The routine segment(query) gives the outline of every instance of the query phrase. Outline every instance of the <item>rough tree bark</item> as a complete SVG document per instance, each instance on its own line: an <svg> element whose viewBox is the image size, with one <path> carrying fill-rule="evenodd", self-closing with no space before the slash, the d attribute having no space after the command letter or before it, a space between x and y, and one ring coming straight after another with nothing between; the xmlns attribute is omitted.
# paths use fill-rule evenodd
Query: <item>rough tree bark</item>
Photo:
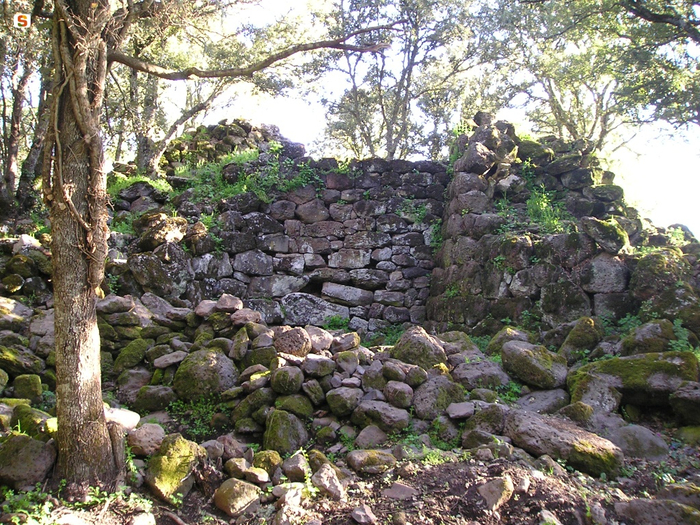
<svg viewBox="0 0 700 525"><path fill-rule="evenodd" d="M97 295L103 276L108 234L106 180L103 165L103 148L100 127L100 116L107 64L106 45L101 35L110 16L109 0L56 0L53 22L53 49L55 61L55 82L52 97L52 110L43 177L44 198L49 208L52 225L53 281L54 287L58 426L57 441L59 453L56 475L79 492L91 485L113 486L119 474L113 453L101 396L100 345L96 316Z"/></svg>

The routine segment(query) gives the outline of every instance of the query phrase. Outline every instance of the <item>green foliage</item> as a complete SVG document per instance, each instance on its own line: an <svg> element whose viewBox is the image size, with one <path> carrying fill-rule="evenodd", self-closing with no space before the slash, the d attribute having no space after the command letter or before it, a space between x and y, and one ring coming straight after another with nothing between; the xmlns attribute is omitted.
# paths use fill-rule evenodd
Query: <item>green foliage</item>
<svg viewBox="0 0 700 525"><path fill-rule="evenodd" d="M390 346L394 346L406 330L404 326L400 324L390 325L381 329L377 332L375 332L374 336L369 340L368 344L371 346L379 344Z"/></svg>
<svg viewBox="0 0 700 525"><path fill-rule="evenodd" d="M543 232L548 233L557 233L565 230L562 220L570 218L563 208L563 203L559 202L555 200L555 192L546 191L543 186L536 187L532 187L531 194L526 203L528 215L533 223L538 224Z"/></svg>
<svg viewBox="0 0 700 525"><path fill-rule="evenodd" d="M42 391L41 401L36 405L36 408L43 411L48 413L52 413L56 406L56 397L55 393L49 390Z"/></svg>
<svg viewBox="0 0 700 525"><path fill-rule="evenodd" d="M459 289L458 284L454 283L447 287L447 288L444 294L446 298L453 298L458 296L459 294Z"/></svg>
<svg viewBox="0 0 700 525"><path fill-rule="evenodd" d="M113 274L106 274L105 277L110 293L114 294L118 294L120 287L118 280L119 280L119 275Z"/></svg>
<svg viewBox="0 0 700 525"><path fill-rule="evenodd" d="M513 404L520 398L522 390L522 385L514 381L510 381L505 385L501 385L496 389L498 393L500 398L505 402L509 404Z"/></svg>
<svg viewBox="0 0 700 525"><path fill-rule="evenodd" d="M220 399L213 397L208 397L200 399L186 402L182 400L175 401L169 405L168 412L173 418L181 424L187 427L185 434L193 438L201 440L212 436L214 430L211 424L214 415L218 413L228 413L227 407L221 403Z"/></svg>
<svg viewBox="0 0 700 525"><path fill-rule="evenodd" d="M687 351L696 352L697 356L698 349L695 348L690 344L689 339L690 334L689 330L683 327L681 319L675 319L673 322L673 330L677 339L669 342L669 349L672 351Z"/></svg>
<svg viewBox="0 0 700 525"><path fill-rule="evenodd" d="M405 198L398 210L400 215L407 218L413 222L419 224L424 222L428 212L427 203L416 203L413 198Z"/></svg>
<svg viewBox="0 0 700 525"><path fill-rule="evenodd" d="M482 352L485 352L487 346L491 339L491 337L485 335L483 336L471 336L470 338L477 346Z"/></svg>
<svg viewBox="0 0 700 525"><path fill-rule="evenodd" d="M129 213L125 214L122 214L114 218L111 223L110 226L111 231L119 233L126 235L135 235L135 231L133 225L133 223L137 216L135 213Z"/></svg>
<svg viewBox="0 0 700 525"><path fill-rule="evenodd" d="M0 487L0 494L4 500L1 506L4 514L9 515L10 523L17 525L21 524L40 525L52 525L54 521L51 515L53 510L56 506L56 500L49 494L44 492L41 488L41 484L37 484L34 490L26 492L16 492L6 487Z"/></svg>
<svg viewBox="0 0 700 525"><path fill-rule="evenodd" d="M433 250L433 253L435 253L442 247L444 240L442 234L442 219L437 218L432 221L428 231L429 231L430 241L430 245Z"/></svg>
<svg viewBox="0 0 700 525"><path fill-rule="evenodd" d="M114 172L111 176L107 187L107 194L112 198L116 198L120 191L129 187L138 182L146 182L156 189L167 194L171 193L173 189L169 183L163 179L153 179L141 174L130 176Z"/></svg>
<svg viewBox="0 0 700 525"><path fill-rule="evenodd" d="M322 328L329 330L337 330L348 331L349 327L349 318L338 315L333 315L325 319Z"/></svg>

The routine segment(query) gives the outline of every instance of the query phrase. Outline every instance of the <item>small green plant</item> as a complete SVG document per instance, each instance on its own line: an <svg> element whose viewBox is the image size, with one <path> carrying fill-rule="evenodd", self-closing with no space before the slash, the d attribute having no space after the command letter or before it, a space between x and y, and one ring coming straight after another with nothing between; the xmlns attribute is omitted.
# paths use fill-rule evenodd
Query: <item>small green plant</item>
<svg viewBox="0 0 700 525"><path fill-rule="evenodd" d="M395 345L405 331L407 329L402 325L389 325L375 333L369 342L370 345L383 344L381 345L391 346Z"/></svg>
<svg viewBox="0 0 700 525"><path fill-rule="evenodd" d="M322 326L325 330L339 330L348 331L349 327L349 318L338 315L334 315L326 318Z"/></svg>
<svg viewBox="0 0 700 525"><path fill-rule="evenodd" d="M492 261L495 267L500 270L504 270L506 266L505 264L506 260L505 256L503 255L498 255L493 258Z"/></svg>
<svg viewBox="0 0 700 525"><path fill-rule="evenodd" d="M446 290L444 294L446 298L453 298L458 296L459 294L459 288L457 284L451 284Z"/></svg>
<svg viewBox="0 0 700 525"><path fill-rule="evenodd" d="M119 282L119 275L113 274L109 274L104 277L107 281L107 285L111 294L118 294L120 287Z"/></svg>
<svg viewBox="0 0 700 525"><path fill-rule="evenodd" d="M138 182L145 182L147 183L157 190L167 194L171 193L173 189L167 181L163 179L152 179L142 174L128 176L114 172L110 177L110 180L107 189L107 193L111 198L115 198L122 190L127 188Z"/></svg>
<svg viewBox="0 0 700 525"><path fill-rule="evenodd" d="M536 224L540 225L541 229L546 233L555 233L563 231L565 229L561 221L568 217L566 213L563 209L561 203L556 201L554 197L554 192L546 191L544 186L532 187L530 196L526 203L527 211L531 221Z"/></svg>
<svg viewBox="0 0 700 525"><path fill-rule="evenodd" d="M133 213L128 213L114 218L111 223L110 227L111 231L119 233L126 235L134 235L135 231L133 225L134 220L136 219L136 215Z"/></svg>
<svg viewBox="0 0 700 525"><path fill-rule="evenodd" d="M428 212L427 204L423 203L416 203L413 198L406 198L398 209L399 214L407 218L413 222L419 224L424 222Z"/></svg>
<svg viewBox="0 0 700 525"><path fill-rule="evenodd" d="M483 335L485 336L471 336L470 338L474 344L476 344L479 349L483 352L485 351L491 339L489 336Z"/></svg>
<svg viewBox="0 0 700 525"><path fill-rule="evenodd" d="M444 241L442 234L442 219L437 218L432 221L428 230L430 241L430 246L435 254L442 246Z"/></svg>
<svg viewBox="0 0 700 525"><path fill-rule="evenodd" d="M673 331L677 339L669 342L669 349L673 351L695 351L689 340L690 332L682 326L682 321L676 318L673 322Z"/></svg>
<svg viewBox="0 0 700 525"><path fill-rule="evenodd" d="M439 449L434 449L428 450L424 445L423 449L424 457L423 455L422 463L427 466L437 466L453 461L450 457L446 455Z"/></svg>
<svg viewBox="0 0 700 525"><path fill-rule="evenodd" d="M41 489L41 484L38 483L33 490L26 492L16 492L6 487L0 487L0 495L3 499L1 506L3 513L9 516L10 522L16 525L22 524L43 525L50 525L55 522L51 514L55 506L55 499Z"/></svg>
<svg viewBox="0 0 700 525"><path fill-rule="evenodd" d="M498 393L500 398L505 402L509 404L515 403L520 397L522 390L522 385L513 381L509 381L506 385L501 385L496 389Z"/></svg>
<svg viewBox="0 0 700 525"><path fill-rule="evenodd" d="M211 396L186 402L181 399L169 404L168 411L172 417L187 427L185 433L191 437L200 439L210 437L214 431L211 426L211 422L213 417L216 413L227 412L226 407L220 404L220 399Z"/></svg>
<svg viewBox="0 0 700 525"><path fill-rule="evenodd" d="M346 448L348 452L355 450L354 437L347 433L341 430L339 433L339 439L342 445Z"/></svg>

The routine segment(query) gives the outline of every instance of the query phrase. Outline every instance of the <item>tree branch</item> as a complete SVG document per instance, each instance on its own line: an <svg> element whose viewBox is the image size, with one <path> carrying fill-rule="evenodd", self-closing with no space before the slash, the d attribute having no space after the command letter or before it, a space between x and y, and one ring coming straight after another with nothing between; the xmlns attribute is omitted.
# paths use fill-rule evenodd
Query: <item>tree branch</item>
<svg viewBox="0 0 700 525"><path fill-rule="evenodd" d="M700 44L700 31L697 26L700 25L700 21L687 18L680 14L676 13L663 13L655 12L650 9L639 0L622 0L621 5L631 13L638 17L653 23L666 24L675 27L684 33L695 42Z"/></svg>
<svg viewBox="0 0 700 525"><path fill-rule="evenodd" d="M123 64L133 69L168 80L182 80L200 78L247 77L291 56L303 52L325 48L363 52L378 52L386 48L390 44L380 43L364 46L357 46L346 44L347 40L356 36L379 30L393 29L396 24L376 26L356 31L342 37L335 39L299 44L273 54L246 67L214 70L204 70L197 68L188 68L184 70L170 70L125 54L115 50L108 54L108 61Z"/></svg>

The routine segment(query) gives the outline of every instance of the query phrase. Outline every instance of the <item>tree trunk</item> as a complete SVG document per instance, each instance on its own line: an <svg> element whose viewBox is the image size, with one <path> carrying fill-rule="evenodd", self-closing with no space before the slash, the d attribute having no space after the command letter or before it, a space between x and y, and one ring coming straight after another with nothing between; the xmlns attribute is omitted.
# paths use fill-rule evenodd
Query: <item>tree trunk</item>
<svg viewBox="0 0 700 525"><path fill-rule="evenodd" d="M107 219L106 177L104 173L102 143L99 122L107 63L105 43L100 36L103 28L98 21L108 19L109 5L108 0L57 0L55 4L53 45L57 76L53 94L50 133L45 165L43 187L52 222L54 283L58 429L57 440L59 452L56 477L67 481L79 493L94 485L112 488L118 475L105 417L101 392L100 342L96 319L96 295L102 280L106 253Z"/></svg>

